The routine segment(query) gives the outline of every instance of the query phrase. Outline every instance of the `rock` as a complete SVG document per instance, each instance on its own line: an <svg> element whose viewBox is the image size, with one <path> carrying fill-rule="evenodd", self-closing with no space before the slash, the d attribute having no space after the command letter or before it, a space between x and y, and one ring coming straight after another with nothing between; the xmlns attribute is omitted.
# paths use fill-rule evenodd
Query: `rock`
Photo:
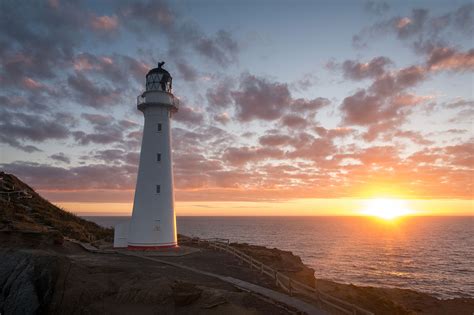
<svg viewBox="0 0 474 315"><path fill-rule="evenodd" d="M172 287L173 293L173 297L176 306L184 306L192 304L195 301L201 297L202 289L198 288L195 284L179 281L175 281Z"/></svg>
<svg viewBox="0 0 474 315"><path fill-rule="evenodd" d="M147 304L166 304L172 300L173 291L171 287L172 283L169 279L162 279L143 281L143 275L137 273L134 279L126 282L121 285L117 294L117 300L123 303L125 302Z"/></svg>
<svg viewBox="0 0 474 315"><path fill-rule="evenodd" d="M12 314L41 314L46 313L53 294L54 288L58 275L58 261L57 257L44 253L32 253L21 251L0 251L0 313L5 315Z"/></svg>

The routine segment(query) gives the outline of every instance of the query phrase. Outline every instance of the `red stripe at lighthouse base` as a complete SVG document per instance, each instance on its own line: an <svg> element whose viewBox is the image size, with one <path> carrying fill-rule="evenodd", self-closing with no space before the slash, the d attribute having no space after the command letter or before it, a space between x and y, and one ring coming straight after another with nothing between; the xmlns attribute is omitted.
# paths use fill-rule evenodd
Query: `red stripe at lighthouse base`
<svg viewBox="0 0 474 315"><path fill-rule="evenodd" d="M176 244L172 245L154 246L138 246L128 245L127 249L129 250L146 251L166 250L179 250L179 246Z"/></svg>

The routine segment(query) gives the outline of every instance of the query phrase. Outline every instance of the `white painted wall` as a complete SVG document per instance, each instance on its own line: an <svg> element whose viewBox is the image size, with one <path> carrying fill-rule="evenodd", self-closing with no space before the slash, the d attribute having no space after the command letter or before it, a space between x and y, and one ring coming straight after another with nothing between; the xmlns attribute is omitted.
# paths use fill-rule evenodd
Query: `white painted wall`
<svg viewBox="0 0 474 315"><path fill-rule="evenodd" d="M128 246L128 238L129 226L130 222L128 221L126 222L115 225L114 230L114 248L124 248Z"/></svg>
<svg viewBox="0 0 474 315"><path fill-rule="evenodd" d="M135 193L132 218L130 224L128 246L156 247L177 246L176 220L174 209L174 200L170 125L171 107L174 103L174 98L172 94L160 91L150 91L145 93L146 102L138 107L143 113L145 121L143 135L138 174ZM157 153L161 153L161 162L157 161ZM160 194L156 193L156 185L160 185ZM162 125L160 133L158 130L158 124Z"/></svg>

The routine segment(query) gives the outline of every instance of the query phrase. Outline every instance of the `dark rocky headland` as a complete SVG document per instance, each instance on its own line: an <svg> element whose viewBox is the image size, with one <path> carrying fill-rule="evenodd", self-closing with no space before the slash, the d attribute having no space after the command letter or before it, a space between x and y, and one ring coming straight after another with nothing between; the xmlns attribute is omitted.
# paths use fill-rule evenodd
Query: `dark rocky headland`
<svg viewBox="0 0 474 315"><path fill-rule="evenodd" d="M168 265L111 252L107 254L92 253L67 239L72 239L91 244L100 248L111 248L113 230L104 228L78 217L51 204L14 176L0 172L0 314L225 314L298 314L297 310L238 288L214 278ZM301 259L290 252L245 244L230 244L243 252L309 286L317 285L321 290L348 301L378 314L473 314L474 302L472 298L440 300L426 294L409 290L354 286L314 278L314 271L302 263ZM241 264L231 255L200 246L196 253L179 257L165 257L161 259L210 272L239 279L278 291L274 281L245 265ZM187 238L181 235L181 241L186 244Z"/></svg>

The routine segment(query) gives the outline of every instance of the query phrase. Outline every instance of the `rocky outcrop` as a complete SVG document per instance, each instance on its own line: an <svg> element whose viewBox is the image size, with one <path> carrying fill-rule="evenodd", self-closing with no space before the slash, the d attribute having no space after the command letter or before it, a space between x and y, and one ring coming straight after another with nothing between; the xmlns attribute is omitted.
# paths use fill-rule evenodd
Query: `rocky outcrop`
<svg viewBox="0 0 474 315"><path fill-rule="evenodd" d="M10 315L11 314L45 314L52 298L59 269L58 257L39 251L21 251L5 249L0 249L0 314Z"/></svg>
<svg viewBox="0 0 474 315"><path fill-rule="evenodd" d="M244 243L232 243L231 245L274 269L287 275L294 279L313 287L315 283L314 270L304 264L299 256L295 255L290 251L285 251L275 248L268 248L263 246L251 245Z"/></svg>
<svg viewBox="0 0 474 315"><path fill-rule="evenodd" d="M345 284L323 279L315 279L314 270L304 265L300 257L289 251L285 251L274 248L268 248L261 246L233 243L231 245L269 266L281 272L310 286L316 285L321 291L359 306L378 314L404 315L419 314L429 314L433 315L452 314L460 314L470 315L474 314L474 299L470 298L458 298L446 300L441 300L427 294L407 289L358 286L351 284Z"/></svg>

